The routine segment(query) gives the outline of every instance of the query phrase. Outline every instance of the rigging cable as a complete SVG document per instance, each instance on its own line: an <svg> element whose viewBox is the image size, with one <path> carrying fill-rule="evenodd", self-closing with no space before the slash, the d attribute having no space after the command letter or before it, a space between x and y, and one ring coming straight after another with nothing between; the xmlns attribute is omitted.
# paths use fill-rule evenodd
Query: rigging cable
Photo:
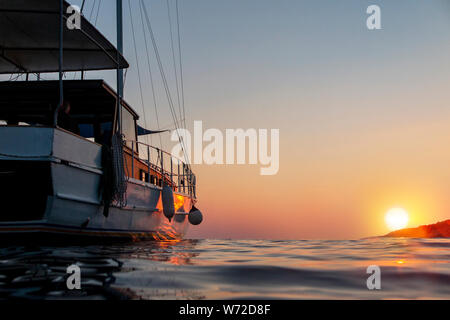
<svg viewBox="0 0 450 320"><path fill-rule="evenodd" d="M176 131L186 160L186 163L188 163L187 153L184 144L183 140L179 133L179 127L176 115L174 109L173 102L170 94L170 90L168 86L161 60L153 31L148 14L144 0L141 0L142 6L151 38L156 57L158 64L159 69L163 82L165 90L169 104L169 108L170 110L177 129Z"/></svg>
<svg viewBox="0 0 450 320"><path fill-rule="evenodd" d="M179 60L180 79L181 87L181 91L182 113L182 119L184 128L187 129L186 122L185 104L184 87L184 78L183 73L182 54L181 43L180 26L179 11L178 0L174 0L176 1L176 11L177 33L178 46ZM188 163L190 163L189 161L188 159Z"/></svg>
<svg viewBox="0 0 450 320"><path fill-rule="evenodd" d="M141 104L143 112L145 127L148 128L147 123L146 116L144 99L143 94L141 77L140 68L139 57L138 57L136 40L134 26L132 14L131 4L131 0L128 0L129 11L130 15L130 19L132 31L134 48L136 61L137 65L137 69L139 84L141 103ZM146 135L147 144L149 144L148 137L148 135Z"/></svg>
<svg viewBox="0 0 450 320"><path fill-rule="evenodd" d="M184 126L187 130L186 123L185 102L184 89L184 79L183 72L182 55L181 42L180 29L179 8L178 4L178 0L176 0L176 14L177 20L176 18L177 24L178 45L179 53L179 68L180 72L181 92L181 97L183 113L183 118Z"/></svg>
<svg viewBox="0 0 450 320"><path fill-rule="evenodd" d="M169 26L171 45L171 49L175 78L177 97L179 113L179 119L183 118L182 117L181 105L180 98L180 92L179 88L177 64L175 56L174 42L173 38L172 21L170 10L170 5L169 0L166 0L167 5L167 9Z"/></svg>
<svg viewBox="0 0 450 320"><path fill-rule="evenodd" d="M97 0L94 0L94 2L91 8L90 14L89 17L89 21L91 21L95 7L96 3Z"/></svg>
<svg viewBox="0 0 450 320"><path fill-rule="evenodd" d="M141 0L147 24L155 53L156 58L158 66L162 79L164 87L168 101L169 107L176 125L178 128L178 123L177 118L174 111L174 106L167 80L165 74L161 59L159 54L159 50L156 41L153 31L146 8L145 3Z"/></svg>
<svg viewBox="0 0 450 320"><path fill-rule="evenodd" d="M94 24L95 27L97 24L97 20L99 15L101 3L102 3L102 0L99 0L99 3L97 8L97 12Z"/></svg>
<svg viewBox="0 0 450 320"><path fill-rule="evenodd" d="M153 100L158 131L162 130L161 129L159 118L157 102L155 91L153 76L153 73L151 67L150 58L147 39L147 34L145 28L143 14L142 6L141 2L139 2L140 6L140 15L142 28L144 36L144 41L146 50L147 62L150 80L150 84L152 93ZM158 133L160 145L160 149L162 149L162 140L161 133Z"/></svg>

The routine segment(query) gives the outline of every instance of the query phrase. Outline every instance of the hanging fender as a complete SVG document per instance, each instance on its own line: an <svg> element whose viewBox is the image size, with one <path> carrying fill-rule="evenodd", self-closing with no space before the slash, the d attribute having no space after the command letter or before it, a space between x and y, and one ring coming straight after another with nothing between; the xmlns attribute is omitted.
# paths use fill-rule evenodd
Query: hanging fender
<svg viewBox="0 0 450 320"><path fill-rule="evenodd" d="M199 210L194 206L192 206L192 208L189 213L188 215L188 219L191 224L196 226L201 224L203 220L203 216L200 210Z"/></svg>
<svg viewBox="0 0 450 320"><path fill-rule="evenodd" d="M162 190L162 198L163 212L165 217L166 217L170 222L175 214L174 198L173 191L171 187L167 185L165 185Z"/></svg>

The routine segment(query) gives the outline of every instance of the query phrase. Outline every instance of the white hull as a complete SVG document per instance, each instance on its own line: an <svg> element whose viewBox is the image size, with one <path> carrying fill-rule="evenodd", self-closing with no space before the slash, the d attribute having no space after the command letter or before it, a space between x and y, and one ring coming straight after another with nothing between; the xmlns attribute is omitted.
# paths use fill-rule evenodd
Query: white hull
<svg viewBox="0 0 450 320"><path fill-rule="evenodd" d="M14 213L8 213L7 219L0 214L0 235L9 235L13 234L26 235L54 234L71 236L140 239L144 238L161 239L179 239L185 235L189 223L186 216L195 201L187 195L174 192L177 198L183 197L183 204L178 210L171 222L163 215L160 196L161 187L130 178L127 185L127 204L122 209L113 203L109 210L109 214L105 217L101 197L100 187L102 174L101 159L101 146L62 130L51 128L21 127L0 127L0 162L34 163L49 164L51 177L51 190L47 196L45 208L40 216L32 220L14 219ZM23 193L23 201L27 201L27 195ZM14 210L14 206L9 206L9 210Z"/></svg>

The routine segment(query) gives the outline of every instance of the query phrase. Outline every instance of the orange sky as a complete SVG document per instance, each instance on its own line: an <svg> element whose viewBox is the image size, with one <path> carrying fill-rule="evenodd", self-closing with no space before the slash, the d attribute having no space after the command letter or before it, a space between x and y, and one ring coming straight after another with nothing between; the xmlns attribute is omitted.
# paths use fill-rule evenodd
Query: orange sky
<svg viewBox="0 0 450 320"><path fill-rule="evenodd" d="M406 127L398 126L380 133L362 132L358 135L339 137L329 135L312 140L282 135L280 173L275 176L259 176L259 167L243 166L196 166L199 184L200 207L205 213L205 222L199 227L191 228L190 236L229 238L355 238L383 234L389 232L384 222L384 214L390 207L403 206L410 214L410 226L435 222L449 217L450 205L448 200L450 171L450 150L443 147L450 144L450 116L438 120ZM292 145L299 146L296 151Z"/></svg>
<svg viewBox="0 0 450 320"><path fill-rule="evenodd" d="M208 32L222 35L219 40L193 27L207 44L207 50L201 50L196 66L192 71L187 89L191 109L190 120L202 120L205 128L280 128L280 170L277 176L259 177L259 166L195 166L199 184L199 208L205 212L205 223L199 227L191 229L190 236L204 238L345 239L379 235L389 232L384 220L385 212L392 207L404 207L410 214L409 227L450 219L450 15L447 6L438 1L420 2L411 7L407 1L379 1L383 18L383 30L370 32L364 26L364 2L351 0L338 7L331 0L323 11L319 8L325 4L310 2L301 5L286 1L284 8L274 5L267 17L261 6L255 13L241 13L233 18L233 30L241 28L245 32L229 35L221 15L228 16L226 10L216 17Z"/></svg>
<svg viewBox="0 0 450 320"><path fill-rule="evenodd" d="M410 214L410 226L432 223L449 218L450 170L450 109L448 105L450 94L440 83L420 91L420 82L411 81L408 86L399 86L397 92L381 93L376 98L364 93L360 100L342 93L309 101L286 100L281 102L286 110L292 110L288 120L281 126L280 172L275 176L259 176L259 166L214 166L198 165L194 167L198 176L200 201L198 206L205 212L205 222L201 227L191 228L190 237L229 238L290 238L294 239L313 238L356 238L384 234L389 231L384 223L384 214L390 207L404 207ZM303 105L323 110L332 105L341 112L341 116L318 112L313 114L301 110ZM273 97L266 93L266 104L280 102L280 96L275 93ZM279 115L265 124L276 123L287 115ZM354 100L364 101L364 105L360 108ZM317 125L312 128L307 126L312 122ZM379 106L383 106L383 112L378 113ZM297 128L293 119L299 119ZM384 91L391 91L384 86Z"/></svg>

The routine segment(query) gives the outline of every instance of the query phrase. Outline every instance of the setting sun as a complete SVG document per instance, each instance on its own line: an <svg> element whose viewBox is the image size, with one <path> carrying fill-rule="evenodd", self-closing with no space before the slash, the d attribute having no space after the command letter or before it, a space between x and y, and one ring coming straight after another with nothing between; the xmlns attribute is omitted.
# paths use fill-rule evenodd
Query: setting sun
<svg viewBox="0 0 450 320"><path fill-rule="evenodd" d="M385 220L386 224L391 231L392 229L392 231L405 228L407 226L409 219L409 215L407 211L405 209L401 208L393 208L389 210L388 210L385 216Z"/></svg>

